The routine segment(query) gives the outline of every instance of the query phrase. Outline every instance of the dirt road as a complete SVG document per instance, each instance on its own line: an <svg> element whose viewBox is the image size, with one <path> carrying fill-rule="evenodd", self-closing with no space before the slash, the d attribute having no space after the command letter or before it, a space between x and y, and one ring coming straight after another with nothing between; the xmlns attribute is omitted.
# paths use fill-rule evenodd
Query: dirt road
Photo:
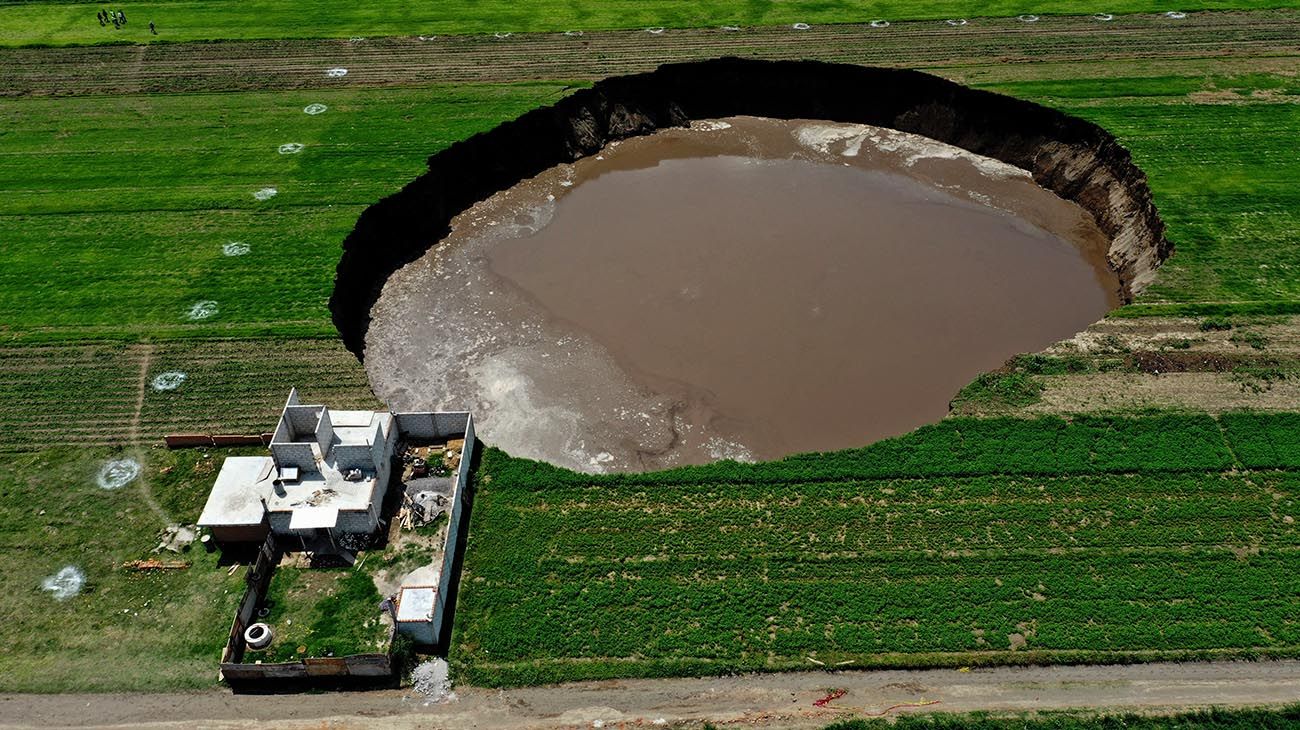
<svg viewBox="0 0 1300 730"><path fill-rule="evenodd" d="M1300 661L1005 668L968 671L944 670L852 672L803 672L716 678L606 681L506 690L459 688L456 700L439 706L407 691L279 695L234 695L224 691L163 694L47 695L0 695L0 727L97 727L120 726L243 728L274 722L277 728L349 727L527 728L614 727L706 721L767 727L820 727L838 718L877 715L894 706L890 714L917 712L1022 712L1085 708L1106 711L1172 712L1215 705L1243 706L1291 703L1300 699ZM848 692L822 709L812 704L834 687Z"/></svg>

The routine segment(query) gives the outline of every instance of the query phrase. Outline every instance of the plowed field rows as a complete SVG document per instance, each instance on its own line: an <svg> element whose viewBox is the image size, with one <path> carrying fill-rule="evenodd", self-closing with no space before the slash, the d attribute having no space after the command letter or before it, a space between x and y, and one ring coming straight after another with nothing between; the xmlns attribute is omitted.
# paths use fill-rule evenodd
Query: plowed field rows
<svg viewBox="0 0 1300 730"><path fill-rule="evenodd" d="M813 662L843 666L963 665L1136 657L1288 656L1300 653L1300 634L1292 617L1299 584L1288 567L1300 554L1294 511L1300 510L1300 476L1292 472L1140 474L1118 476L934 477L900 480L785 481L769 485L733 481L724 466L713 484L676 485L670 473L618 484L595 477L565 485L546 480L495 451L484 457L459 605L453 656L478 682L512 684L591 678L814 666ZM1294 423L1275 420L1224 423L1237 446L1253 453L1273 435L1281 437ZM992 456L999 446L989 442L981 452ZM1159 418L1141 428L1161 429Z"/></svg>
<svg viewBox="0 0 1300 730"><path fill-rule="evenodd" d="M0 50L0 63L8 79L0 94L118 94L233 90L334 88L360 85L398 85L546 79L591 79L651 69L662 63L728 55L776 59L805 59L940 70L987 66L1152 59L1262 58L1300 54L1300 14L1290 10L1250 13L1204 13L1175 21L1159 16L1124 16L1103 24L1086 17L1057 17L1030 24L1011 19L982 19L957 28L936 21L897 23L885 29L865 25L826 25L799 32L787 26L722 30L672 30L657 36L643 31L617 31L568 36L558 33L514 35L499 39L490 35L441 37L426 41L408 37L359 41L307 40ZM338 67L349 70L345 78L329 78L324 71Z"/></svg>
<svg viewBox="0 0 1300 730"><path fill-rule="evenodd" d="M290 388L299 387L305 399L339 408L377 406L363 371L353 356L332 340L258 340L177 341L150 346L107 343L80 345L0 348L0 451L30 451L49 445L102 446L131 445L132 423L138 423L138 439L141 444L157 445L164 434L181 432L257 434L272 428ZM151 388L152 379L165 372L183 372L187 379L175 390L161 391ZM149 356L143 405L137 419L138 386L146 350Z"/></svg>

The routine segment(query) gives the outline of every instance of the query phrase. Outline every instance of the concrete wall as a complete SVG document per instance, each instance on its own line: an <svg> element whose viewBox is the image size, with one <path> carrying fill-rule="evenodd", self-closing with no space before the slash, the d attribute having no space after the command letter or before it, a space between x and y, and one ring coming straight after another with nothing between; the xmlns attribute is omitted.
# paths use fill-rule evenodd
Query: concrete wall
<svg viewBox="0 0 1300 730"><path fill-rule="evenodd" d="M269 523L265 518L261 524L250 526L213 526L208 528L214 540L219 543L255 542L266 539L270 529Z"/></svg>
<svg viewBox="0 0 1300 730"><path fill-rule="evenodd" d="M466 431L471 415L467 412L443 412L437 413L423 412L395 413L395 419L398 431L401 436L412 440L458 438Z"/></svg>
<svg viewBox="0 0 1300 730"><path fill-rule="evenodd" d="M332 420L327 408L322 408L319 419L314 432L316 442L322 455L328 452L333 438Z"/></svg>
<svg viewBox="0 0 1300 730"><path fill-rule="evenodd" d="M378 525L374 510L349 510L339 512L339 518L334 531L336 535L340 533L369 533L374 531Z"/></svg>
<svg viewBox="0 0 1300 730"><path fill-rule="evenodd" d="M323 406L306 406L298 405L286 407L285 413L290 429L289 437L293 439L311 437L315 435Z"/></svg>
<svg viewBox="0 0 1300 730"><path fill-rule="evenodd" d="M471 485L469 479L471 464L477 444L472 417L466 413L464 424L465 447L456 476L455 495L449 514L447 536L437 591L433 624L434 639L431 644L441 644L449 635L451 627L448 622L446 598L451 588L451 582L454 576L453 568L458 554L460 532L464 522L465 508L471 498Z"/></svg>
<svg viewBox="0 0 1300 730"><path fill-rule="evenodd" d="M336 444L332 452L333 458L338 469L344 471L355 468L361 469L368 474L373 473L377 470L375 455L375 445L367 444ZM382 450L382 443L378 446Z"/></svg>
<svg viewBox="0 0 1300 730"><path fill-rule="evenodd" d="M296 466L305 472L314 472L318 471L314 452L311 443L273 443L270 448L276 465L280 467L289 466Z"/></svg>

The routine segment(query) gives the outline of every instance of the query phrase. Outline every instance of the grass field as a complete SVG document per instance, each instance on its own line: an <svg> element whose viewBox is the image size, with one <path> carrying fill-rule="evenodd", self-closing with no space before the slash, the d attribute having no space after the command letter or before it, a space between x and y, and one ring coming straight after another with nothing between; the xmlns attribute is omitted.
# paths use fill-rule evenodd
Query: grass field
<svg viewBox="0 0 1300 730"><path fill-rule="evenodd" d="M892 20L1003 17L1032 13L1044 16L1166 12L1170 5L1154 0L998 0L992 3L969 0L879 0L872 2L828 0L812 3L730 0L637 2L633 0L531 0L524 2L458 0L423 6L386 0L361 5L333 0L299 0L290 4L271 0L167 0L130 5L125 29L101 28L94 15L103 6L87 3L5 1L0 4L0 43L12 45L212 40L216 39L323 38L447 34L483 34L662 27L677 28L866 22L879 17ZM1199 0L1177 7L1183 11L1297 7L1286 0ZM159 35L150 35L147 25L152 20L158 25Z"/></svg>
<svg viewBox="0 0 1300 730"><path fill-rule="evenodd" d="M425 156L605 75L718 54L905 65L1060 108L1110 128L1145 170L1177 251L1139 303L1118 312L1176 330L1190 352L1229 353L1254 368L1295 367L1297 346L1266 313L1300 311L1300 187L1297 14L1284 12L1117 18L1106 35L1090 20L1050 15L1166 11L1166 3L818 3L484 3L429 6L205 1L128 5L129 31L101 30L89 4L0 3L0 45L145 42L150 16L160 25L159 41L471 33L476 39L177 43L130 47L0 49L14 80L0 95L0 440L0 569L10 590L0 600L0 691L133 690L213 686L216 658L243 582L198 553L190 570L149 576L120 570L121 561L146 557L164 523L194 520L220 457L152 449L168 431L257 432L270 427L290 385L336 407L375 405L360 365L336 343L326 307L341 242L362 209L421 172ZM464 677L494 683L810 666L806 660L901 665L1298 654L1295 505L1300 482L1300 425L1293 415L1240 415L1204 402L1179 412L1083 414L1065 402L1066 418L952 420L875 448L598 480L489 454L484 462L452 655ZM1049 400L1060 380L1078 377L1155 378L1142 365L1150 345L1089 354L1077 374L1067 352L1024 371ZM730 35L713 30L490 37L493 31L709 26L815 23L804 35L783 26ZM98 465L124 448L144 461L144 479L114 493L93 485ZM999 16L955 31L939 23L895 24L887 37L823 22ZM88 590L61 604L40 588L41 580L74 561L88 573ZM1239 328L1210 336L1166 318L1191 313L1233 317ZM1288 3L1202 2L1177 9L1295 7ZM188 376L176 391L154 391L151 378L175 370ZM191 306L215 301L211 318L189 320ZM1252 403L1275 403L1283 386L1251 394ZM1034 26L1006 19L1024 11L1045 16ZM348 66L345 79L325 79L324 68ZM246 255L224 255L229 243L247 244Z"/></svg>
<svg viewBox="0 0 1300 730"><path fill-rule="evenodd" d="M558 97L563 84L541 83L504 86L431 87L417 91L372 89L281 93L0 100L0 146L7 162L0 170L0 231L7 244L0 280L0 319L4 332L15 339L150 338L198 335L334 335L326 306L339 244L363 208L420 173L426 154ZM193 303L215 301L218 312L199 323L187 317ZM225 256L226 243L247 243L245 256ZM303 108L316 102L329 107L323 114L307 115ZM304 145L296 155L277 153L286 142ZM253 194L268 187L279 193L261 202Z"/></svg>
<svg viewBox="0 0 1300 730"><path fill-rule="evenodd" d="M197 451L132 450L126 453L142 463L141 477L117 491L105 491L96 484L96 474L105 460L123 453L109 450L62 448L8 456L0 473L0 563L6 588L0 595L0 691L17 692L148 690L215 687L215 666L245 585L242 569L233 575L197 545L184 555L152 554L159 532L170 520L196 521L224 450L206 456ZM42 581L70 564L83 570L87 581L80 595L60 601L41 588ZM123 561L152 558L187 560L193 564L186 570L143 572L122 569Z"/></svg>

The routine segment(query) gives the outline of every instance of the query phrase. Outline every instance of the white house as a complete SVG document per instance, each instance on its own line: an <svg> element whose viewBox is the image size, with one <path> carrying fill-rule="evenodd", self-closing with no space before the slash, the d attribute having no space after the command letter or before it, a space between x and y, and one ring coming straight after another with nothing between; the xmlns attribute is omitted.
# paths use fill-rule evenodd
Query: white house
<svg viewBox="0 0 1300 730"><path fill-rule="evenodd" d="M305 540L354 533L373 533L379 526L380 511L388 486L395 447L399 437L394 414L386 411L333 411L322 405L302 405L294 388L288 398L270 444L270 456L226 458L197 524L209 530L217 542L261 541L271 531L278 537L296 537Z"/></svg>

